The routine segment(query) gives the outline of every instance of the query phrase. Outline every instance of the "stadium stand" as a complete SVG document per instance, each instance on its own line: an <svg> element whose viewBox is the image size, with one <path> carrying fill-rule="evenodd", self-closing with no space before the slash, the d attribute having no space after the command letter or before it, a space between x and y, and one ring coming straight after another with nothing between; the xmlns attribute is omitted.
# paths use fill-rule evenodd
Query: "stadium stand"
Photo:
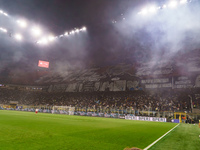
<svg viewBox="0 0 200 150"><path fill-rule="evenodd" d="M179 92L177 93L173 91L165 91L158 93L153 94L142 91L137 91L115 92L91 92L77 93L55 92L40 92L8 89L4 89L0 88L0 103L6 105L10 104L10 101L18 101L18 105L28 105L33 106L46 105L51 106L55 105L60 106L73 106L79 108L88 108L95 107L96 109L101 107L108 108L110 112L113 109L117 109L124 110L131 108L135 110L152 111L184 111L191 112L191 105L189 97L185 91ZM195 103L195 107L199 107L199 103Z"/></svg>
<svg viewBox="0 0 200 150"><path fill-rule="evenodd" d="M0 86L0 104L5 105L10 105L10 101L17 101L19 106L27 106L30 108L34 108L39 107L44 110L48 109L49 111L54 106L70 106L75 107L75 112L89 112L110 113L142 115L150 115L155 116L159 114L158 112L176 112L199 113L200 103L200 97L199 93L200 83L200 77L198 63L199 50L194 50L193 53L188 53L177 56L173 61L169 61L147 62L149 63L141 62L129 64L121 63L116 65L99 67L88 68L73 70L63 70L59 72L54 71L53 68L51 70L41 70L34 73L28 72L27 79L24 72L24 75L20 78L21 73L19 74L10 74L7 80L4 80L4 86ZM187 64L181 61L187 59Z"/></svg>

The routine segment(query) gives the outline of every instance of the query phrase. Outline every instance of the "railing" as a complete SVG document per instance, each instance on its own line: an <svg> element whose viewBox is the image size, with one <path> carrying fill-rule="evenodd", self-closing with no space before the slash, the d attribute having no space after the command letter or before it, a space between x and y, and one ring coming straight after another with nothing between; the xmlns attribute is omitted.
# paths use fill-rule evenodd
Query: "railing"
<svg viewBox="0 0 200 150"><path fill-rule="evenodd" d="M176 111L152 111L151 109L147 110L143 110L132 108L134 107L124 108L123 107L119 108L114 106L112 107L101 106L97 107L81 107L75 106L75 111L74 109L75 114L79 115L82 114L90 114L94 116L96 115L94 114L105 114L109 115L112 114L123 115L130 114L136 116L143 116L154 117L173 118L174 112L178 112ZM30 111L34 111L36 108L40 110L45 113L51 113L53 106L43 105L33 106L35 105L20 105L20 107L18 110ZM196 120L200 119L200 113L198 113L192 112L194 113L188 112L193 118L195 120ZM10 105L6 105L0 104L0 107L6 109L11 109ZM17 108L13 108L14 111ZM199 110L200 112L200 109L198 109ZM196 107L195 109L197 109Z"/></svg>

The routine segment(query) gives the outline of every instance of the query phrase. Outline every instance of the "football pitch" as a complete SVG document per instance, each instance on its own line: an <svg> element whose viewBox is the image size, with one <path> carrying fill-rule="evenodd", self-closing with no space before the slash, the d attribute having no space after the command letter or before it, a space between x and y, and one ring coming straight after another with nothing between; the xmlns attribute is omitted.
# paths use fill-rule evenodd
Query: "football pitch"
<svg viewBox="0 0 200 150"><path fill-rule="evenodd" d="M122 150L127 147L137 147L143 149L163 135L178 124L156 122L138 121L119 119L91 117L79 116L74 116L51 114L28 112L12 111L0 110L0 150ZM153 150L172 150L170 149L179 150L200 150L200 130L197 125L181 124L162 139L151 148Z"/></svg>

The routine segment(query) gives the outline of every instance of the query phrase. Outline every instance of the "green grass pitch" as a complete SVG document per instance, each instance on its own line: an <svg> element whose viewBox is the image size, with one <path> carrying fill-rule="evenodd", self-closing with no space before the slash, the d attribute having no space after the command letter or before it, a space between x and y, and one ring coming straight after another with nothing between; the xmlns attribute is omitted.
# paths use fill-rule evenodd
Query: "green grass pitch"
<svg viewBox="0 0 200 150"><path fill-rule="evenodd" d="M42 113L36 114L33 112L26 112L12 111L0 110L0 150L122 150L126 147L138 147L143 149L157 139L176 125L172 123L148 122L144 121L138 121L118 119L77 116L60 115L52 114L46 114ZM186 128L187 131L187 127L180 125L173 132L168 135L151 149L160 149L168 143L175 140L172 138L175 132L180 132L182 128ZM195 127L195 132L199 131L197 126L192 125L188 125L189 129L191 128L191 132ZM198 141L199 142L199 136L193 144ZM180 137L184 135L177 135L176 138ZM197 146L200 146L198 143Z"/></svg>

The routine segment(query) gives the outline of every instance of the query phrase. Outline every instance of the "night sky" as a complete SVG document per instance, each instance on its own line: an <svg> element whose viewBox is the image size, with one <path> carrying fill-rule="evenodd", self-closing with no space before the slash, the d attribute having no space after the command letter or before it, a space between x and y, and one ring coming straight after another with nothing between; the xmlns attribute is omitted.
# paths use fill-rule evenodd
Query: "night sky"
<svg viewBox="0 0 200 150"><path fill-rule="evenodd" d="M65 69L70 68L83 68L93 66L100 66L111 65L123 62L135 64L138 61L146 61L163 59L162 55L167 59L181 50L186 49L192 45L191 49L199 48L199 40L194 40L200 35L197 31L200 23L200 15L199 3L193 5L190 4L186 7L175 10L162 11L150 19L148 17L144 18L136 16L140 9L147 4L153 4L155 1L158 6L166 1L134 0L0 0L0 8L5 11L13 17L18 18L23 17L32 23L36 23L49 32L55 35L59 35L76 27L79 28L86 26L88 32L80 34L68 39L62 38L53 43L46 46L37 45L34 40L16 42L12 37L6 36L0 33L0 59L1 65L0 69L1 73L11 68L12 70L21 69L28 69L33 71L38 69L37 64L39 60L50 61L50 69L55 68ZM17 29L15 24L7 24L10 30L14 32ZM4 18L0 15L0 26L5 22ZM192 42L187 43L189 38Z"/></svg>
<svg viewBox="0 0 200 150"><path fill-rule="evenodd" d="M71 30L75 27L87 26L87 35L83 35L71 41L67 41L66 39L62 39L56 44L44 47L40 47L30 43L14 43L1 43L1 62L7 60L5 64L16 67L20 65L24 66L24 62L29 61L30 65L36 66L38 59L50 61L51 66L56 64L55 62L61 61L66 63L91 65L104 65L113 61L111 59L116 59L124 49L124 42L122 38L113 26L112 20L121 20L123 14L139 5L139 0L134 1L130 0L123 1L119 0L101 0L97 1L91 0L22 0L0 0L0 8L10 14L10 15L18 18L23 17L30 21L40 24L55 35L59 35L68 30ZM9 42L14 39L5 39ZM73 46L78 43L79 47ZM83 50L80 49L83 45ZM13 53L13 47L15 47ZM10 61L8 64L8 58ZM14 64L10 63L14 61Z"/></svg>

